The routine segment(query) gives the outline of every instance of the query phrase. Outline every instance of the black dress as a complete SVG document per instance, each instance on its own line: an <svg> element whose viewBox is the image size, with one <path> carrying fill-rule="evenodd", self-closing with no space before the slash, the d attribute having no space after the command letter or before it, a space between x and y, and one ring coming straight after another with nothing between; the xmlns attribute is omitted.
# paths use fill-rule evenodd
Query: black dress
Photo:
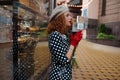
<svg viewBox="0 0 120 80"><path fill-rule="evenodd" d="M70 62L66 56L66 52L67 53L69 49L69 45L67 39L66 40L65 35L63 35L60 33L56 31L52 32L49 36L49 47L51 55L51 59L52 63L50 69L50 71L48 79L51 80L71 80L72 76L72 71Z"/></svg>

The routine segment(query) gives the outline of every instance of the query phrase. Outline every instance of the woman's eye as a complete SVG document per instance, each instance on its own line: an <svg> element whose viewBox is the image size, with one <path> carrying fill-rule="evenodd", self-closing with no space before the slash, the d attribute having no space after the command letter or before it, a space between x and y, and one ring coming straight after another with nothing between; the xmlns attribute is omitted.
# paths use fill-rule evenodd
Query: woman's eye
<svg viewBox="0 0 120 80"><path fill-rule="evenodd" d="M71 15L67 14L66 17L67 15L67 17Z"/></svg>
<svg viewBox="0 0 120 80"><path fill-rule="evenodd" d="M70 14L66 14L67 18L69 15Z"/></svg>

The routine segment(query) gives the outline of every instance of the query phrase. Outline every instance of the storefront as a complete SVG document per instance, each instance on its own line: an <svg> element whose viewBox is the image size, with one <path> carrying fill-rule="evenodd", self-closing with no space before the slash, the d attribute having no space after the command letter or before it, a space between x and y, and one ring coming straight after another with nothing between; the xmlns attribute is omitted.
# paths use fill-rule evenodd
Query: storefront
<svg viewBox="0 0 120 80"><path fill-rule="evenodd" d="M26 79L32 80L36 80L39 78L49 65L50 63L50 58L47 45L46 45L43 50L41 47L42 46L40 42L42 40L39 40L43 37L45 38L46 36L44 32L46 27L48 18L45 11L45 8L42 9L42 12L44 9L44 13L40 12L41 11L40 7L37 3L32 0L0 0L0 49L0 63L1 61L0 67L1 65L0 71L4 73L0 73L1 79L4 80L28 80ZM46 50L45 54L41 51ZM43 4L43 2L40 3ZM8 66L10 67L5 67ZM3 46L4 44L4 48ZM45 63L47 64L44 64Z"/></svg>

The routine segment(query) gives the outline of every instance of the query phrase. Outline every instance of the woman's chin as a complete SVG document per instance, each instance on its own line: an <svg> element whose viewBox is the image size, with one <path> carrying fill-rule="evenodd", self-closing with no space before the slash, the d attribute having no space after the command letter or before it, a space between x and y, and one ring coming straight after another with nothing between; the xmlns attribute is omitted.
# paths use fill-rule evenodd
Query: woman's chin
<svg viewBox="0 0 120 80"><path fill-rule="evenodd" d="M68 30L72 28L72 26L67 26L67 28Z"/></svg>

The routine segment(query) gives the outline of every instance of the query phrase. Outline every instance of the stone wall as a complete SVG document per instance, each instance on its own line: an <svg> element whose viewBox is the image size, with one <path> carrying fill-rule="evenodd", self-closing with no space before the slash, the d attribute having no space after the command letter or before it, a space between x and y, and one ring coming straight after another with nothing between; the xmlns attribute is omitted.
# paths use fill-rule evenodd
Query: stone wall
<svg viewBox="0 0 120 80"><path fill-rule="evenodd" d="M100 44L111 46L118 47L120 47L120 41L116 40L112 40L104 39L88 39L88 41L89 41Z"/></svg>

